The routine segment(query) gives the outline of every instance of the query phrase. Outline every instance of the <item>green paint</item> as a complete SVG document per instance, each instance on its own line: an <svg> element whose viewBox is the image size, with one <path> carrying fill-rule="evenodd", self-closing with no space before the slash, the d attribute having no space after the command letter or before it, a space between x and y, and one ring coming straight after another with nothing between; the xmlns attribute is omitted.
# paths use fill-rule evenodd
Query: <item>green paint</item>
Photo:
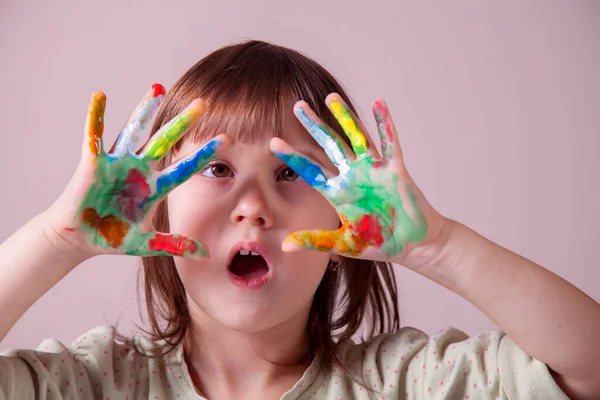
<svg viewBox="0 0 600 400"><path fill-rule="evenodd" d="M322 194L335 208L342 222L342 227L335 231L314 230L294 232L284 240L284 247L326 251L334 251L339 254L355 257L368 250L373 254L373 250L388 259L401 253L404 249L407 242L418 242L425 239L428 231L428 224L418 204L415 192L409 181L401 178L398 162L391 162L394 156L389 149L385 149L387 158L379 160L374 158L366 146L367 142L358 128L358 121L352 120L352 115L337 102L333 102L334 114L352 141L353 147L357 155L356 159L336 160L340 164L347 164L348 168L340 171L340 174L325 181L314 178L320 176L314 171L320 171L319 167L307 159L292 153L274 153L289 165L314 188ZM297 112L298 117L309 132L325 150L330 158L339 156L338 152L327 151L326 146L337 140L323 140L322 129L315 129L319 122L309 119L305 112ZM381 118L387 118L385 126L391 128L391 120L388 113ZM402 200L401 189L408 195L408 199ZM386 136L386 145L394 137ZM414 216L414 220L410 217L409 208Z"/></svg>
<svg viewBox="0 0 600 400"><path fill-rule="evenodd" d="M157 161L161 159L175 144L185 133L187 130L197 119L194 113L187 112L187 113L180 114L153 136L144 153L145 158Z"/></svg>

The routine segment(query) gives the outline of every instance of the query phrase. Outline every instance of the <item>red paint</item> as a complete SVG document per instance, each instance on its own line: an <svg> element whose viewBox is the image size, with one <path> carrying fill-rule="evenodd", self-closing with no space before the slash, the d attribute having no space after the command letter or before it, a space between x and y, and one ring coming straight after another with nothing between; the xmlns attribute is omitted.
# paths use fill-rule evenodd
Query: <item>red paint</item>
<svg viewBox="0 0 600 400"><path fill-rule="evenodd" d="M376 101L374 106L375 112L379 114L385 130L386 137L389 142L393 141L393 134L390 115L389 110L381 101Z"/></svg>
<svg viewBox="0 0 600 400"><path fill-rule="evenodd" d="M198 248L197 244L191 240L185 237L161 234L156 234L155 238L151 239L148 244L151 251L163 251L171 254L180 256L187 252L192 254L197 252Z"/></svg>
<svg viewBox="0 0 600 400"><path fill-rule="evenodd" d="M85 208L80 217L81 221L87 224L98 232L106 241L110 247L117 248L121 246L124 238L129 230L129 224L126 222L113 215L109 215L105 217L100 217L96 210L92 208Z"/></svg>
<svg viewBox="0 0 600 400"><path fill-rule="evenodd" d="M375 246L380 247L384 240L382 234L381 230L381 226L377 218L371 215L365 215L355 226L355 231L370 244L374 244Z"/></svg>
<svg viewBox="0 0 600 400"><path fill-rule="evenodd" d="M162 95L164 96L166 92L164 87L160 84L156 83L152 85L153 96L156 97L160 96L158 95Z"/></svg>
<svg viewBox="0 0 600 400"><path fill-rule="evenodd" d="M378 169L389 166L388 165L388 161L386 159L382 158L381 160L374 160L372 164L372 165L374 169Z"/></svg>
<svg viewBox="0 0 600 400"><path fill-rule="evenodd" d="M143 205L150 195L151 190L144 175L136 169L131 169L122 187L119 187L119 182L117 181L111 193L116 196L116 204L120 211L131 221L139 221L144 214Z"/></svg>

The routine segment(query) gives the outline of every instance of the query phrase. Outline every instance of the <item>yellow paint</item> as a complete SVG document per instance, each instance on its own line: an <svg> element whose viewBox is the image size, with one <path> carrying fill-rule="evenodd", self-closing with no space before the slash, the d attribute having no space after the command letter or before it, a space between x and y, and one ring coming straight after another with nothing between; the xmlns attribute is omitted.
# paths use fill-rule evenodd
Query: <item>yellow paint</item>
<svg viewBox="0 0 600 400"><path fill-rule="evenodd" d="M333 113L351 142L356 155L360 155L367 152L367 141L364 135L358 127L351 114L340 102L332 102L331 106Z"/></svg>

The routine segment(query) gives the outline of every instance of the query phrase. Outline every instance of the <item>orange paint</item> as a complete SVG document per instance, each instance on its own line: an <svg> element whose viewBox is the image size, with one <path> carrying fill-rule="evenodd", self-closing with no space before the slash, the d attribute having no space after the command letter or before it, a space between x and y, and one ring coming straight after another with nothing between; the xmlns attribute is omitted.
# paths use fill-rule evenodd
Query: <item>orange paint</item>
<svg viewBox="0 0 600 400"><path fill-rule="evenodd" d="M104 115L106 103L106 97L101 91L93 94L89 107L87 128L88 132L88 143L90 151L94 156L94 160L100 153L102 149L102 140L104 125Z"/></svg>
<svg viewBox="0 0 600 400"><path fill-rule="evenodd" d="M126 222L113 215L109 215L105 217L101 217L94 208L87 208L82 211L80 218L82 222L87 224L97 231L106 241L110 247L117 248L121 246L126 235L129 229L129 224Z"/></svg>
<svg viewBox="0 0 600 400"><path fill-rule="evenodd" d="M300 243L313 247L330 250L335 249L338 253L353 256L360 255L367 247L372 246L378 247L382 245L384 241L381 230L381 226L376 218L369 215L364 215L356 225L351 224L346 216L341 216L343 226L331 234L313 235L309 235L305 237L301 235L293 234L293 238Z"/></svg>

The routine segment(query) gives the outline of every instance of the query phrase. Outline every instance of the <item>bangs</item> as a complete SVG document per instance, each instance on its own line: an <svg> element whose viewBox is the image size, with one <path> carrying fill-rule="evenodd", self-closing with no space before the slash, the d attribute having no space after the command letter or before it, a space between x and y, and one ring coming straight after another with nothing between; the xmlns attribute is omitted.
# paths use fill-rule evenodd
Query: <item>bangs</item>
<svg viewBox="0 0 600 400"><path fill-rule="evenodd" d="M207 110L200 120L172 150L178 151L182 143L188 140L198 143L203 143L222 133L227 134L232 143L246 143L263 140L273 137L284 137L284 127L297 126L310 137L293 113L293 105L300 100L306 101L319 117L336 131L341 132L338 123L326 107L325 98L329 93L336 92L345 97L342 88L328 72L316 62L294 50L260 41L250 41L217 50L201 60L183 75L167 95L161 106L152 132L178 114L195 98L201 98L206 102ZM351 104L349 99L345 98L347 103Z"/></svg>
<svg viewBox="0 0 600 400"><path fill-rule="evenodd" d="M219 134L224 133L228 135L232 143L247 143L264 140L273 137L283 137L283 130L290 122L294 122L301 126L293 114L293 106L299 96L291 91L290 87L280 82L275 82L270 76L263 76L268 81L272 81L270 85L252 88L253 81L252 74L248 73L235 85L230 85L226 79L219 80L212 91L203 98L207 105L207 111L187 138L197 143L204 142Z"/></svg>

